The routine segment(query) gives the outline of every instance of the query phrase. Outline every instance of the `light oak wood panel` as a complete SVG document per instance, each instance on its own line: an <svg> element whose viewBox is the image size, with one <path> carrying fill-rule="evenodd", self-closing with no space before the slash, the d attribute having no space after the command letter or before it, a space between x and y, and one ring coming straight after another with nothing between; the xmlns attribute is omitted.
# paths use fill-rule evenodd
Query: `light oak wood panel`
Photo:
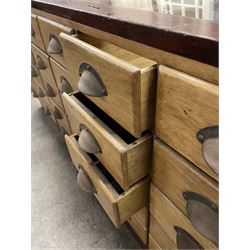
<svg viewBox="0 0 250 250"><path fill-rule="evenodd" d="M85 97L85 99L78 99L85 96L78 93L70 94L63 93L63 100L66 112L68 116L72 132L80 135L80 124L84 124L94 136L98 143L101 149L101 153L97 153L96 156L103 164L122 187L126 190L131 186L149 173L149 168L151 164L152 146L152 135L148 134L139 139L134 138L117 124L109 118L102 111L102 115L99 109L92 110L97 107L92 103L91 110L85 106L90 105L89 100ZM110 124L105 124L101 119L110 122ZM129 142L127 140L129 136ZM100 117L99 119L96 114Z"/></svg>
<svg viewBox="0 0 250 250"><path fill-rule="evenodd" d="M152 236L150 232L149 234L148 247L150 250L153 249L162 249Z"/></svg>
<svg viewBox="0 0 250 250"><path fill-rule="evenodd" d="M69 71L70 80L75 90L80 79L79 72L80 65L83 63L89 64L98 73L102 80L107 91L107 96L99 97L87 97L97 105L138 139L142 132L152 127L154 117L156 73L155 62L141 57L130 52L108 43L85 35L76 35L72 36L62 33L60 34L63 44L63 48L65 55L66 64Z"/></svg>
<svg viewBox="0 0 250 250"><path fill-rule="evenodd" d="M32 43L31 49L34 56L34 57L36 64L39 57L40 57L45 66L45 68L44 69L40 69L39 72L43 80L44 81L48 81L55 84L55 82L51 67L49 59L49 56L41 50L38 47L33 44Z"/></svg>
<svg viewBox="0 0 250 250"><path fill-rule="evenodd" d="M31 14L31 39L32 43L33 43L37 46L44 51L45 51L45 48L43 40L41 34L40 29L38 24L37 15L33 14Z"/></svg>
<svg viewBox="0 0 250 250"><path fill-rule="evenodd" d="M52 32L61 43L59 34L62 32L69 34L73 34L73 29L62 24L56 22L52 20L42 17L39 16L38 18L38 22L40 27L46 50L48 53L48 48L50 40L50 34L52 34ZM64 55L63 50L61 54L49 54L51 57L61 64L65 66Z"/></svg>
<svg viewBox="0 0 250 250"><path fill-rule="evenodd" d="M40 88L44 89L44 84L42 79L40 73L35 66L32 65L31 68L32 66L32 71L33 69L36 74L37 75L32 77L32 81L35 81L39 87L42 87Z"/></svg>
<svg viewBox="0 0 250 250"><path fill-rule="evenodd" d="M137 217L136 218L140 223L141 225L142 223L143 227L148 228L149 220L149 210L148 206L146 206L144 207L136 213L133 217Z"/></svg>
<svg viewBox="0 0 250 250"><path fill-rule="evenodd" d="M174 242L176 241L176 234L174 226L180 227L186 231L202 246L206 249L217 249L216 245L215 245L204 237L199 233L195 230L191 223L181 211L162 193L160 191L155 185L151 183L150 188L150 212L157 221L161 227L171 240Z"/></svg>
<svg viewBox="0 0 250 250"><path fill-rule="evenodd" d="M197 140L196 135L198 131L209 126L218 125L218 110L219 106L218 99L218 86L209 83L190 76L170 68L161 65L159 69L157 91L156 116L155 125L155 135L168 144L204 171L218 181L218 175L213 172L206 163L202 155L202 144Z"/></svg>
<svg viewBox="0 0 250 250"><path fill-rule="evenodd" d="M31 54L31 66L35 67L36 66L35 63L36 65L34 57L32 51Z"/></svg>
<svg viewBox="0 0 250 250"><path fill-rule="evenodd" d="M211 178L192 164L166 144L159 140L160 139L155 139L153 145L153 160L151 176L154 183L183 213L187 215L186 206L186 201L183 196L183 192L194 192L201 195L216 204L218 204L218 184Z"/></svg>
<svg viewBox="0 0 250 250"><path fill-rule="evenodd" d="M55 21L71 27L78 31L82 32L100 39L107 41L132 52L158 62L160 64L166 65L170 67L181 71L196 77L218 85L219 79L219 69L216 67L190 59L171 53L158 49L136 42L93 28L58 16L39 10L32 8L32 12L38 15L43 16Z"/></svg>
<svg viewBox="0 0 250 250"><path fill-rule="evenodd" d="M100 203L116 227L119 227L134 214L147 204L148 200L148 186L149 182L148 178L145 179L139 182L126 191L119 193L108 180L100 169L100 165L91 159L89 155L81 150L78 145L76 138L73 136L69 136L65 136L66 143L74 165L77 169L80 163L86 172L91 180L94 186L96 191L94 194L97 199Z"/></svg>
<svg viewBox="0 0 250 250"><path fill-rule="evenodd" d="M65 132L69 135L73 134L71 132L71 131L68 120L67 116L64 112L53 99L48 97L50 108L50 110L52 115L55 119L61 132L63 133ZM55 108L57 108L62 116L62 118L56 118L54 112L55 112Z"/></svg>
<svg viewBox="0 0 250 250"><path fill-rule="evenodd" d="M149 248L152 249L152 247L157 247L154 249L167 249L171 250L173 249L177 249L176 243L167 235L159 224L154 217L150 213L150 226L149 231L151 238L151 243L149 238ZM154 246L151 246L152 245Z"/></svg>
<svg viewBox="0 0 250 250"><path fill-rule="evenodd" d="M148 229L142 225L135 215L131 217L128 221L129 224L135 232L141 241L146 245L148 244Z"/></svg>

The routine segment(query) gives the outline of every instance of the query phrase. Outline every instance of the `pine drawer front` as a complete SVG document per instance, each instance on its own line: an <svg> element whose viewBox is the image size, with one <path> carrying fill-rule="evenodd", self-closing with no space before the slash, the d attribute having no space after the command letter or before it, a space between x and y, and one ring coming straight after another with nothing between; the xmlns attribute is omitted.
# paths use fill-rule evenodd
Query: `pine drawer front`
<svg viewBox="0 0 250 250"><path fill-rule="evenodd" d="M32 51L31 53L31 66L36 67L36 65L34 57Z"/></svg>
<svg viewBox="0 0 250 250"><path fill-rule="evenodd" d="M123 191L115 182L111 176L107 177L108 171L105 172L105 168L95 157L88 154L82 151L79 147L75 136L70 136L70 137L66 135L65 138L68 149L72 159L73 163L78 170L83 170L87 175L90 179L90 183L92 183L93 188L95 196L106 212L116 227L119 227L133 215L148 203L148 188L149 182L148 178L144 179L136 184L127 191Z"/></svg>
<svg viewBox="0 0 250 250"><path fill-rule="evenodd" d="M158 139L155 139L153 146L153 157L152 180L159 190L165 194L186 216L197 230L203 235L213 242L218 242L218 198L218 184L211 178L167 145ZM193 212L195 206L197 208L196 213Z"/></svg>
<svg viewBox="0 0 250 250"><path fill-rule="evenodd" d="M146 245L148 244L148 229L142 225L135 215L131 217L128 221L129 224L135 232L142 242Z"/></svg>
<svg viewBox="0 0 250 250"><path fill-rule="evenodd" d="M151 164L152 144L153 139L151 134L147 134L142 137L143 138L137 139L131 135L87 98L79 92L77 93L69 94L63 93L63 101L66 112L68 116L71 129L73 134L75 133L79 135L81 139L81 148L88 153L94 153L123 189L127 190L131 186L144 177L148 175Z"/></svg>
<svg viewBox="0 0 250 250"><path fill-rule="evenodd" d="M148 245L148 247L150 250L155 249L162 249L156 241L152 236L150 232L149 234L148 238L149 236L148 242L149 240ZM165 248L165 249L169 249L170 250L169 248ZM173 250L172 248L171 250Z"/></svg>
<svg viewBox="0 0 250 250"><path fill-rule="evenodd" d="M133 216L134 217L136 218L143 227L148 228L149 216L149 210L148 206L146 206L144 207Z"/></svg>
<svg viewBox="0 0 250 250"><path fill-rule="evenodd" d="M142 132L152 127L154 119L155 93L156 63L152 61L134 54L130 52L103 41L84 35L75 35L71 36L63 33L61 33L66 64L70 75L70 80L74 88L79 88L79 90L111 117L133 135L138 138L140 137Z"/></svg>
<svg viewBox="0 0 250 250"><path fill-rule="evenodd" d="M49 60L49 56L33 44L32 45L32 51L36 64L36 68L38 69L41 76L44 81L46 80L50 82L54 82L54 78Z"/></svg>
<svg viewBox="0 0 250 250"><path fill-rule="evenodd" d="M39 87L40 87L44 89L44 85L39 72L36 67L32 65L31 68L31 72L32 82L35 81Z"/></svg>
<svg viewBox="0 0 250 250"><path fill-rule="evenodd" d="M155 135L168 144L212 177L218 180L218 94L218 86L214 85L161 65L158 74L157 97L156 110Z"/></svg>
<svg viewBox="0 0 250 250"><path fill-rule="evenodd" d="M159 224L154 217L150 214L150 223L149 232L151 236L151 240L152 242L150 244L150 236L149 239L149 245L154 245L158 248L155 249L168 249L170 250L177 249L177 247L175 241L171 240L168 235L167 235ZM152 246L148 248L152 249Z"/></svg>
<svg viewBox="0 0 250 250"><path fill-rule="evenodd" d="M202 248L207 249L217 249L217 246L202 235L193 227L191 223L183 213L153 184L151 184L150 189L150 212L170 239L177 244L181 244L180 239L184 236L195 245L201 245Z"/></svg>
<svg viewBox="0 0 250 250"><path fill-rule="evenodd" d="M41 103L42 101L42 107L43 105L45 115L48 115L56 126L57 128L58 126L58 124L53 114L53 111L51 103L49 99L47 98L49 97L44 96L46 97L42 98ZM41 99L40 97L39 99Z"/></svg>
<svg viewBox="0 0 250 250"><path fill-rule="evenodd" d="M63 32L67 34L73 34L73 29L64 25L58 23L43 17L38 16L38 21L41 31L45 46L47 53L54 59L62 65L65 66L64 57L64 53L60 37L60 33Z"/></svg>
<svg viewBox="0 0 250 250"><path fill-rule="evenodd" d="M52 69L55 79L58 89L60 94L64 93L62 92L70 93L76 90L78 90L73 88L71 82L70 84L69 78L68 71L58 63L54 60L51 58L50 57L50 61Z"/></svg>
<svg viewBox="0 0 250 250"><path fill-rule="evenodd" d="M33 43L41 49L45 51L44 43L42 38L36 15L32 14L31 17L31 39L32 43Z"/></svg>
<svg viewBox="0 0 250 250"><path fill-rule="evenodd" d="M61 132L64 134L66 133L66 134L70 135L72 134L69 125L68 121L67 116L62 110L53 100L54 99L49 98L50 105L50 109L54 118L56 119L58 126Z"/></svg>

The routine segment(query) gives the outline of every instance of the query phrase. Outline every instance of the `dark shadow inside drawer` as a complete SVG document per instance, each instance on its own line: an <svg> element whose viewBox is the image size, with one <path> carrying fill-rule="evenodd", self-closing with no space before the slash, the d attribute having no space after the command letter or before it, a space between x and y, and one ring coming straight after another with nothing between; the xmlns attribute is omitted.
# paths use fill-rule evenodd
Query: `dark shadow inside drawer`
<svg viewBox="0 0 250 250"><path fill-rule="evenodd" d="M102 110L96 105L86 97L86 96L79 92L72 94L77 100L85 106L96 116L105 124L115 133L120 137L128 144L130 144L137 141L138 139L131 134L126 130L119 124L109 116ZM142 137L150 132L148 131L146 131L142 133Z"/></svg>
<svg viewBox="0 0 250 250"><path fill-rule="evenodd" d="M78 145L78 141L79 137L80 136L76 135L72 138L76 139L74 143L77 148L82 155L84 155L84 157L88 159L86 159L90 164L94 164L96 167L112 186L118 194L122 194L124 191L121 186L117 183L110 173L108 172L104 166L98 159L94 154L84 152L83 149L82 151Z"/></svg>

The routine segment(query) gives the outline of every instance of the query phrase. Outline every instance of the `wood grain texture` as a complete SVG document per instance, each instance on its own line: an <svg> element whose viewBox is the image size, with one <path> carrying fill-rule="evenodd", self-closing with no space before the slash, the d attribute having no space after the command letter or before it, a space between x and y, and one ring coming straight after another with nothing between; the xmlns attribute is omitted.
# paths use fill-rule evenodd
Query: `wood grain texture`
<svg viewBox="0 0 250 250"><path fill-rule="evenodd" d="M46 52L49 44L49 37L52 32L59 40L60 42L60 33L63 32L69 34L73 34L73 29L49 19L42 17L39 16L38 18L38 22L40 27L46 50ZM64 66L65 66L64 57L64 53L60 54L50 54L51 57Z"/></svg>
<svg viewBox="0 0 250 250"><path fill-rule="evenodd" d="M127 191L119 195L95 164L89 164L88 155L80 150L74 136L68 137L66 134L65 138L73 163L77 168L80 163L90 178L96 190L95 196L102 206L114 224L119 227L135 213L148 203L148 188L149 180L145 179L136 184Z"/></svg>
<svg viewBox="0 0 250 250"><path fill-rule="evenodd" d="M39 72L43 80L43 81L47 81L51 83L55 84L55 82L51 67L49 59L49 56L41 50L36 46L33 44L32 43L31 48L32 52L34 56L35 61L37 62L37 58L40 57L44 63L46 67L45 69L39 70Z"/></svg>
<svg viewBox="0 0 250 250"><path fill-rule="evenodd" d="M150 207L146 206L144 207L137 212L133 217L137 217L136 218L143 227L148 228L149 222L149 208Z"/></svg>
<svg viewBox="0 0 250 250"><path fill-rule="evenodd" d="M96 3L92 4L78 0L71 1L37 0L32 0L32 8L39 9L82 24L97 29L143 44L165 51L176 54L209 64L218 66L218 24L210 21L196 19L178 16L170 15L139 10L122 8L106 5Z"/></svg>
<svg viewBox="0 0 250 250"><path fill-rule="evenodd" d="M218 125L218 86L209 83L190 76L180 72L161 65L159 68L157 91L156 118L155 123L155 135L168 144L216 180L218 180L218 176L210 169L204 160L202 154L202 144L196 139L196 135L199 130L206 127L214 125Z"/></svg>
<svg viewBox="0 0 250 250"><path fill-rule="evenodd" d="M170 250L177 249L176 243L167 235L159 224L154 217L150 213L150 225L149 232L151 236L151 240L152 242L150 244L150 238L149 241L149 245L153 244L153 246L148 246L151 250L154 246L158 248L155 249L166 249Z"/></svg>
<svg viewBox="0 0 250 250"><path fill-rule="evenodd" d="M80 78L79 73L79 68L82 62L91 65L97 71L105 85L108 95L104 97L87 97L97 105L132 134L138 138L144 130L153 126L153 110L155 105L154 101L155 95L155 79L156 69L154 68L155 62L144 58L111 44L86 35L70 36L62 33L61 38L63 42L63 47L65 55L66 64L70 75L70 80L75 89L77 89L77 85Z"/></svg>
<svg viewBox="0 0 250 250"><path fill-rule="evenodd" d="M149 234L148 238L149 236L148 243L148 247L150 250L153 249L162 249L152 236L150 232ZM168 249L167 247L166 249Z"/></svg>
<svg viewBox="0 0 250 250"><path fill-rule="evenodd" d="M37 76L33 77L32 76L32 81L35 81L39 87L42 87L40 88L45 89L43 80L42 79L40 73L35 66L32 66L33 70L36 72Z"/></svg>
<svg viewBox="0 0 250 250"><path fill-rule="evenodd" d="M38 15L32 14L31 15L31 26L34 32L34 34L35 35L31 36L31 40L33 44L34 43L37 46L44 51L45 51L45 48L42 36L40 30L38 23L37 16Z"/></svg>
<svg viewBox="0 0 250 250"><path fill-rule="evenodd" d="M194 192L199 194L205 197L217 205L219 200L218 193L218 184L211 178L201 171L195 166L188 161L167 145L158 139L154 139L153 150L153 160L151 176L154 183L159 189L163 193L187 216L186 207L186 201L183 197L183 192Z"/></svg>
<svg viewBox="0 0 250 250"><path fill-rule="evenodd" d="M174 225L180 227L186 231L190 234L206 249L218 249L215 245L204 237L199 233L194 228L191 223L181 211L152 183L151 182L150 191L150 212L157 221L161 227L171 240L174 242L176 241L176 233L174 229Z"/></svg>
<svg viewBox="0 0 250 250"><path fill-rule="evenodd" d="M88 128L95 137L103 153L96 154L96 156L108 170L119 184L126 190L133 184L131 180L139 180L148 174L149 165L148 158L149 150L152 146L152 135L146 135L132 143L131 145L126 143L119 135L115 133L85 106L72 95L70 96L63 92L63 101L69 120L72 132L73 133L80 134L79 126L81 123L88 127ZM139 162L135 156L133 156L133 150L137 150L137 147L141 148L138 157L140 160L139 168L144 168L148 171L141 170L135 171L137 170L132 171L136 166L137 162ZM127 157L127 153L132 156ZM148 145L143 146L144 143Z"/></svg>
<svg viewBox="0 0 250 250"><path fill-rule="evenodd" d="M170 67L181 71L196 77L207 81L216 84L218 84L219 71L217 67L210 65L206 63L195 60L179 55L156 48L154 46L150 46L128 39L121 37L122 36L112 34L77 22L55 15L33 8L32 12L37 14L43 16L72 27L76 30L104 40L142 56L158 62L160 64L166 65Z"/></svg>

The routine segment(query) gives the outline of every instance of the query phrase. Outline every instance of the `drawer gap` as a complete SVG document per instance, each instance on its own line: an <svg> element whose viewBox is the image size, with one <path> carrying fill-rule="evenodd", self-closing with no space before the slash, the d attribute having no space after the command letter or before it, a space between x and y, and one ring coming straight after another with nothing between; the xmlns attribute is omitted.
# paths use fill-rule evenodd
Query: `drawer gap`
<svg viewBox="0 0 250 250"><path fill-rule="evenodd" d="M124 191L120 185L116 182L112 175L108 172L104 166L98 159L94 154L90 153L83 152L86 154L91 158L92 162L98 162L95 165L100 171L103 175L108 181L119 195L123 193L124 193ZM74 137L77 142L80 136L76 135ZM79 151L81 152L80 148Z"/></svg>
<svg viewBox="0 0 250 250"><path fill-rule="evenodd" d="M105 41L86 34L78 32L77 35L74 35L76 38L93 46L120 59L137 67L141 69L144 69L148 67L152 67L155 63L155 62L151 60L131 52L115 45Z"/></svg>
<svg viewBox="0 0 250 250"><path fill-rule="evenodd" d="M102 110L85 96L81 93L80 92L78 93L73 94L75 98L83 104L89 109L90 109L92 113L93 113L104 123L117 134L128 144L130 144L136 141L138 139L132 135L120 125L109 116Z"/></svg>

